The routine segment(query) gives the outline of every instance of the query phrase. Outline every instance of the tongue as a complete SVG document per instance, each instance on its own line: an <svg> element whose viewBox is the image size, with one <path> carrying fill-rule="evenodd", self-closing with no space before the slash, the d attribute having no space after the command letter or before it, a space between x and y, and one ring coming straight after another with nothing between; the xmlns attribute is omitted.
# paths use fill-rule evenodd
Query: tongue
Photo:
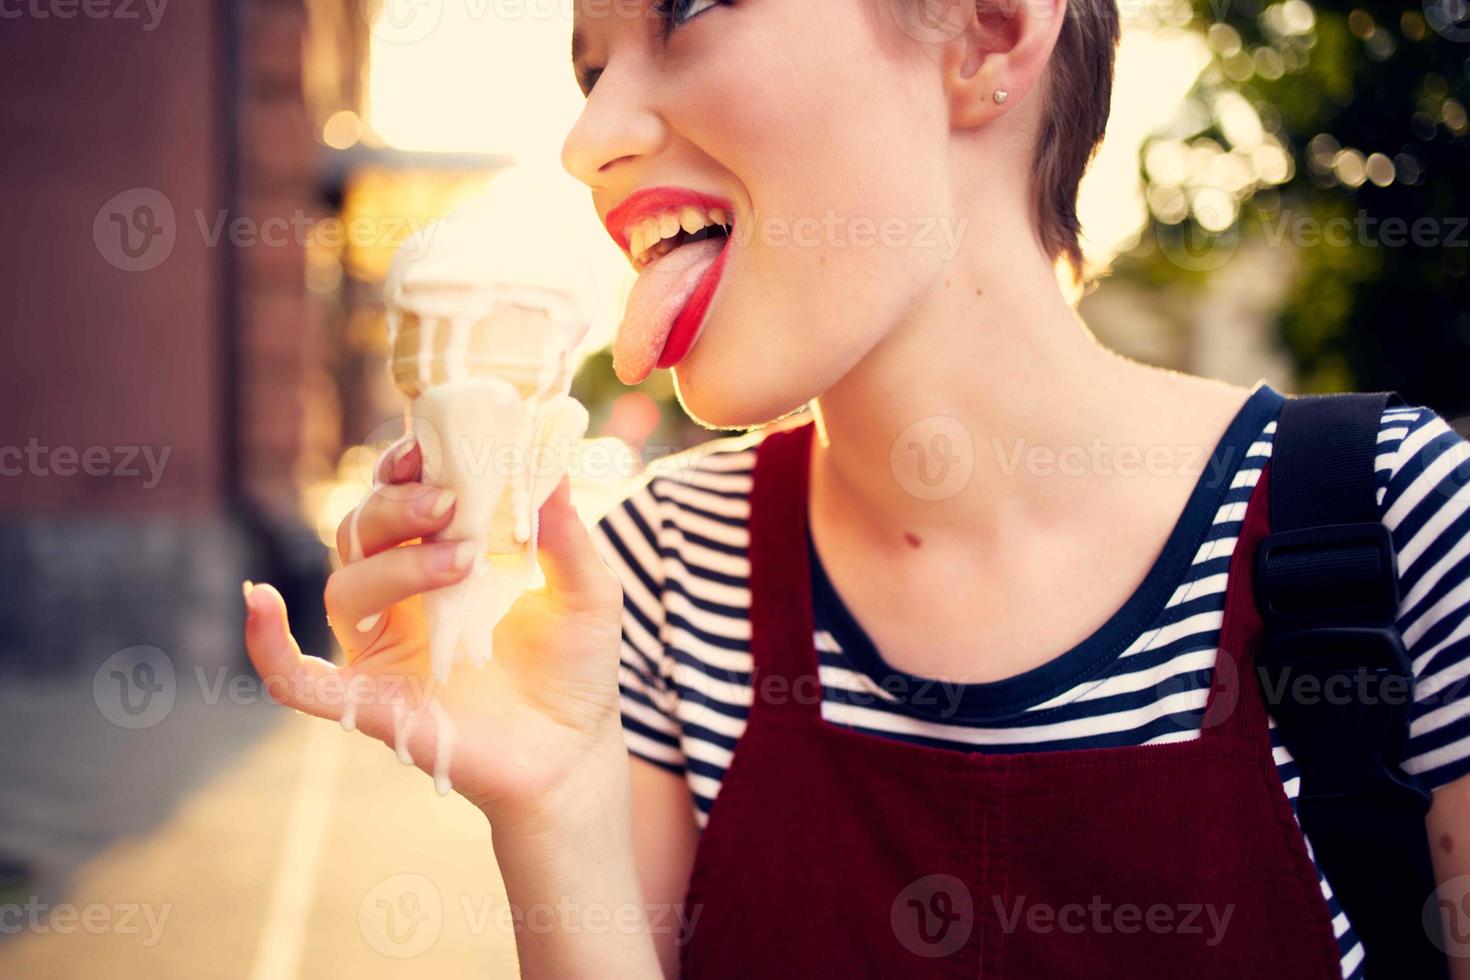
<svg viewBox="0 0 1470 980"><path fill-rule="evenodd" d="M728 241L722 237L714 237L676 247L640 274L627 300L624 316L613 347L614 370L623 384L638 384L651 373L665 345L673 323L705 273L716 259Z"/></svg>

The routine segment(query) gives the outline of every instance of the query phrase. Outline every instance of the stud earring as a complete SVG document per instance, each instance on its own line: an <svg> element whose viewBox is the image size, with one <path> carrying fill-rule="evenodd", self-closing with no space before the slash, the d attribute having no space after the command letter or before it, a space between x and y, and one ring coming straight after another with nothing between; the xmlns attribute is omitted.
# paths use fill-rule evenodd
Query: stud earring
<svg viewBox="0 0 1470 980"><path fill-rule="evenodd" d="M1006 102L1008 98L1008 92L1003 89L997 89L993 94L993 99L996 104L1002 104Z"/></svg>

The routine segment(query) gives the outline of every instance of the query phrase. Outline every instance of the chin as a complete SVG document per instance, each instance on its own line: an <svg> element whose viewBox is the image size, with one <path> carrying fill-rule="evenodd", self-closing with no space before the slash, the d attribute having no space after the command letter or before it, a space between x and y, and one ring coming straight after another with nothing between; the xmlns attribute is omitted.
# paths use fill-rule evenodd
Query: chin
<svg viewBox="0 0 1470 980"><path fill-rule="evenodd" d="M805 407L807 400L759 385L745 384L736 372L720 372L713 378L708 378L686 364L674 368L674 379L677 398L684 412L699 425L713 429L750 429L758 427Z"/></svg>
<svg viewBox="0 0 1470 980"><path fill-rule="evenodd" d="M766 356L753 356L748 344L723 345L719 341L727 337L708 329L686 358L672 370L676 394L685 413L698 424L711 429L751 429L771 422L801 409L821 392L812 388L810 373L792 370L791 365L800 362L791 358L783 365Z"/></svg>

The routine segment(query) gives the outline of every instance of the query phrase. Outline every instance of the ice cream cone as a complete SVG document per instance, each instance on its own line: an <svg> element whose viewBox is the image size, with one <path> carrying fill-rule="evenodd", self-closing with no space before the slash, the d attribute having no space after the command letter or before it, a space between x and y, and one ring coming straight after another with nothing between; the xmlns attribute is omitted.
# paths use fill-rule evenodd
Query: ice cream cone
<svg viewBox="0 0 1470 980"><path fill-rule="evenodd" d="M423 455L424 482L453 489L457 499L452 520L438 538L482 541L483 551L468 579L424 596L434 670L444 680L460 652L478 666L490 657L492 628L535 577L536 513L561 479L589 421L585 408L569 395L576 348L587 327L572 296L545 283L501 280L492 264L475 260L490 251L483 247L495 229L473 214L452 218L429 230L429 238L405 247L393 265L386 296L391 371L395 384L410 401L411 420Z"/></svg>

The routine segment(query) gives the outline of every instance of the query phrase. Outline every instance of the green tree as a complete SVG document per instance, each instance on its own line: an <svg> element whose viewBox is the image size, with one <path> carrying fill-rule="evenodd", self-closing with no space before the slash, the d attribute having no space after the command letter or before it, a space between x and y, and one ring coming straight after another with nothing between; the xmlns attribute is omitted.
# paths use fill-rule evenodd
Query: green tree
<svg viewBox="0 0 1470 980"><path fill-rule="evenodd" d="M1422 7L1384 2L1339 3L1292 0L1268 5L1257 0L1189 0L1193 22L1207 38L1212 58L1175 126L1144 146L1143 167L1153 227L1145 248L1120 263L1119 274L1161 283L1205 275L1168 259L1204 236L1250 236L1293 251L1296 273L1279 321L1281 338L1298 364L1303 390L1395 389L1452 417L1470 412L1470 294L1466 286L1470 249L1470 0L1425 0Z"/></svg>

